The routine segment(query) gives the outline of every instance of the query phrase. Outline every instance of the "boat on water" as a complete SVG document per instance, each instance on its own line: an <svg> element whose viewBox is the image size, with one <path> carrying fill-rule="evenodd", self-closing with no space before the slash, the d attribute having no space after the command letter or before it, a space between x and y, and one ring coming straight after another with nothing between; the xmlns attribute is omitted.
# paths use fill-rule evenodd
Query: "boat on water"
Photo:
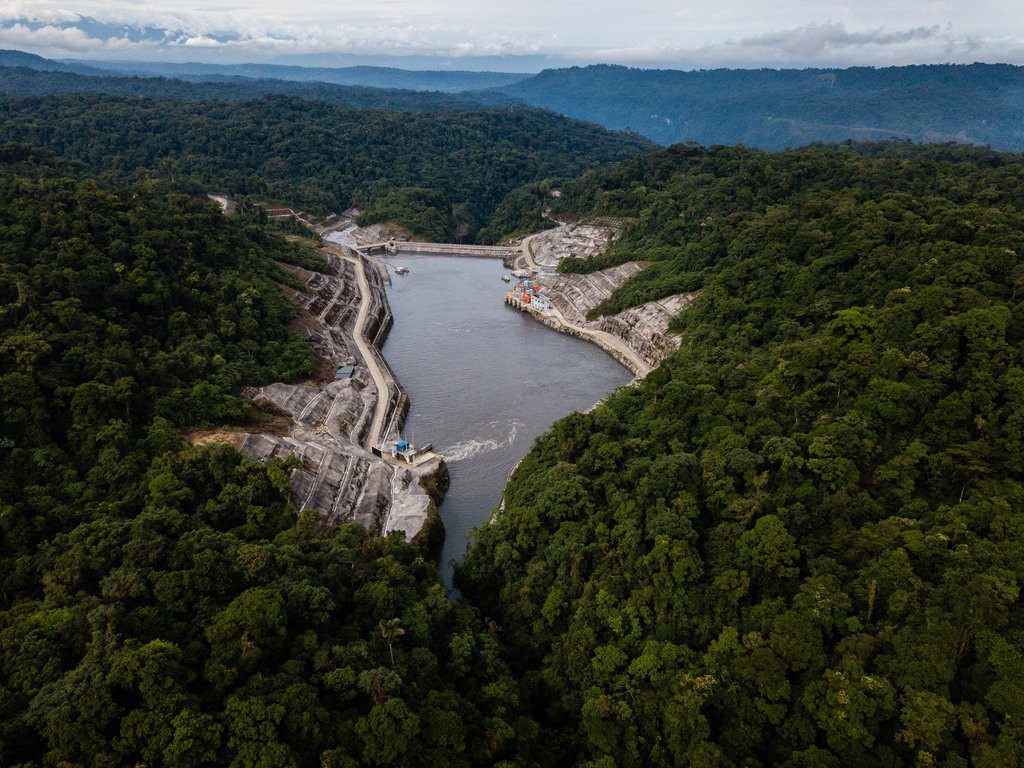
<svg viewBox="0 0 1024 768"><path fill-rule="evenodd" d="M504 274L501 279L505 282L507 283L511 281L511 276L507 274Z"/></svg>
<svg viewBox="0 0 1024 768"><path fill-rule="evenodd" d="M409 268L402 266L396 266L395 269L395 273L400 275L404 275L409 273Z"/></svg>

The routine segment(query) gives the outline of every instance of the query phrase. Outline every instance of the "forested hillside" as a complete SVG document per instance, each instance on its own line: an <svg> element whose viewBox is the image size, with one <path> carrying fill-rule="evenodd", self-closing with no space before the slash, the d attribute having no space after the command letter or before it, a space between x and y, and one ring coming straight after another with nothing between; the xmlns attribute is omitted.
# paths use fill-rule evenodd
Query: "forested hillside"
<svg viewBox="0 0 1024 768"><path fill-rule="evenodd" d="M416 235L443 239L463 230L470 239L508 192L530 181L551 176L572 176L603 164L632 157L649 148L647 141L527 108L449 112L403 112L346 108L322 102L278 96L243 102L166 100L78 94L52 97L0 99L0 140L23 141L53 150L65 158L83 162L91 171L127 181L143 170L154 171L179 184L191 180L194 192L214 190L279 200L317 212L338 211L356 203L371 212L382 208L401 222L413 222ZM395 206L396 199L412 207Z"/></svg>
<svg viewBox="0 0 1024 768"><path fill-rule="evenodd" d="M180 436L182 427L255 418L236 394L238 386L309 374L313 362L304 342L284 329L295 310L275 283L289 278L275 263L310 258L245 219L226 219L216 207L144 182L127 189L106 188L26 147L0 149L0 675L0 764L9 766L132 765L201 766L492 765L526 751L537 726L517 715L516 685L506 672L495 635L466 604L450 602L423 551L350 525L326 533L284 501L288 464L261 467L225 445L187 449Z"/></svg>
<svg viewBox="0 0 1024 768"><path fill-rule="evenodd" d="M480 531L456 580L468 597L503 626L513 669L528 685L527 700L547 728L557 764L803 767L934 765L991 768L1024 764L1024 311L1024 159L977 150L894 146L806 149L777 156L739 148L674 148L562 188L567 207L634 217L637 224L614 255L657 259L648 277L618 294L617 307L685 287L701 294L678 320L682 349L636 387L621 390L591 412L565 418L538 442L511 479L504 511Z"/></svg>
<svg viewBox="0 0 1024 768"><path fill-rule="evenodd" d="M504 86L528 78L529 74L456 70L417 70L375 66L321 67L294 66L259 63L220 65L200 62L178 63L155 61L147 62L139 61L101 62L73 62L70 66L87 68L92 72L98 68L113 73L127 73L135 75L157 75L197 80L207 80L226 77L284 80L302 82L331 83L342 85L450 93Z"/></svg>
<svg viewBox="0 0 1024 768"><path fill-rule="evenodd" d="M408 109L530 105L617 130L633 131L663 145L690 141L702 144L738 144L776 150L818 142L911 140L922 142L955 141L1014 151L1024 151L1024 67L1000 64L934 65L832 69L777 69L657 70L601 65L546 70L535 75L485 72L416 71L379 67L314 68L260 64L221 65L159 62L57 62L17 51L0 51L0 91L13 95L93 92L110 94L193 99L251 99L274 93L359 107Z"/></svg>
<svg viewBox="0 0 1024 768"><path fill-rule="evenodd" d="M664 145L692 141L702 144L742 144L769 149L797 147L814 142L897 140L969 142L1005 150L1024 151L1024 68L1007 65L972 64L871 68L783 70L645 70L606 65L550 70L510 85L470 95L490 103L522 102L618 130L629 129Z"/></svg>
<svg viewBox="0 0 1024 768"><path fill-rule="evenodd" d="M723 766L799 768L1024 767L1024 158L971 147L898 143L822 146L775 154L738 147L679 146L637 157L646 143L528 109L441 113L358 110L279 96L243 103L78 95L0 100L0 137L29 140L88 166L88 172L21 144L0 150L0 765L467 766ZM213 190L275 198L323 211L361 203L370 217L399 218L438 238L467 223L487 239L540 224L547 214L620 216L627 230L606 255L563 265L580 272L640 258L650 264L595 311L610 312L683 291L699 294L675 322L682 348L642 382L556 424L519 465L493 523L481 529L456 579L466 599L450 598L423 550L346 525L327 532L283 500L290 464L256 465L226 446L186 446L183 428L263 419L238 396L239 386L308 376L314 366L308 347L285 327L296 311L280 288L295 282L278 262L312 263L316 255L271 233L244 211L229 218L194 194Z"/></svg>
<svg viewBox="0 0 1024 768"><path fill-rule="evenodd" d="M350 107L395 110L453 110L479 106L475 101L441 93L342 85L320 82L298 82L270 79L254 79L243 77L212 77L204 81L151 76L118 76L112 72L96 75L89 75L63 70L40 70L23 66L0 66L0 93L12 96L41 96L80 93L93 93L117 96L134 96L164 99L246 101L276 94L311 100L318 100Z"/></svg>

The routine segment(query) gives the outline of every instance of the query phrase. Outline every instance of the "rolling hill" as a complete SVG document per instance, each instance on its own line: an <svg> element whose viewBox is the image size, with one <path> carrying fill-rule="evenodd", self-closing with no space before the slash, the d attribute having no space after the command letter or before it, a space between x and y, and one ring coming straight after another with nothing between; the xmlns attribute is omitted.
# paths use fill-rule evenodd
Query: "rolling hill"
<svg viewBox="0 0 1024 768"><path fill-rule="evenodd" d="M1024 150L1024 68L1007 65L972 64L840 69L679 71L675 70L644 70L607 65L551 70L513 84L469 95L491 104L521 102L615 129L631 130L664 145L689 141L701 144L741 144L768 149L780 149L817 142L872 141L896 138L924 142L956 142L988 145L1001 150Z"/></svg>

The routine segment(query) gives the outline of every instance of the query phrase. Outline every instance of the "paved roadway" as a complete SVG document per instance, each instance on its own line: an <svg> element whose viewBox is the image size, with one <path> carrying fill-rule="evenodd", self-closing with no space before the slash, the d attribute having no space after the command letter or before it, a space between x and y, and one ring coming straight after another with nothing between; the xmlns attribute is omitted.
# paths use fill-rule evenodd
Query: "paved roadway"
<svg viewBox="0 0 1024 768"><path fill-rule="evenodd" d="M538 267L533 260L530 248L530 244L532 240L545 232L538 232L524 238L521 242L522 255L518 257L513 265L514 269L533 268Z"/></svg>
<svg viewBox="0 0 1024 768"><path fill-rule="evenodd" d="M534 262L530 246L531 242L537 237L544 234L549 234L553 231L549 229L540 231L525 237L521 242L522 255L517 257L513 265L514 269L531 268L542 268ZM555 219L550 219L558 225L556 229L567 227L567 224L559 222Z"/></svg>
<svg viewBox="0 0 1024 768"><path fill-rule="evenodd" d="M367 450L378 447L387 413L390 392L387 380L377 362L375 352L365 335L365 326L371 304L370 288L366 277L363 259L358 256L353 256L339 248L336 252L342 258L355 265L361 300L353 331L353 338L373 380L378 394L373 420L365 444Z"/></svg>
<svg viewBox="0 0 1024 768"><path fill-rule="evenodd" d="M651 366L634 351L617 337L604 331L594 329L569 322L553 304L549 310L557 316L564 326L573 328L583 335L594 339L598 346L610 346L619 352L632 363L632 369L636 378L643 378L652 370Z"/></svg>
<svg viewBox="0 0 1024 768"><path fill-rule="evenodd" d="M580 334L591 338L598 342L598 346L610 346L619 352L633 364L633 371L637 378L644 378L651 370L651 366L642 359L637 353L615 336L606 332L575 324L568 321L556 307L552 305L550 309L558 318L563 325L577 330ZM535 268L539 265L534 262L530 248L531 241L540 235L550 233L549 229L525 237L521 243L522 255L516 259L516 268ZM566 225L559 223L560 227Z"/></svg>

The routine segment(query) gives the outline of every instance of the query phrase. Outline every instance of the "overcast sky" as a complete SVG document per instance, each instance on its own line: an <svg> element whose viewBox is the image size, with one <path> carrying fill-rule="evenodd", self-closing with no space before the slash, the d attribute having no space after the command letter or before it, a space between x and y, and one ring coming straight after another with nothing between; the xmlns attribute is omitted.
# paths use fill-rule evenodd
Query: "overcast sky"
<svg viewBox="0 0 1024 768"><path fill-rule="evenodd" d="M681 68L775 66L834 66L987 61L1024 64L1024 0L972 0L958 3L941 0L800 0L435 0L167 0L160 2L108 1L0 0L0 47L21 49L54 58L161 59L177 61L351 63L354 57L384 56L420 67L434 63L439 67L537 69L541 67L604 62Z"/></svg>

